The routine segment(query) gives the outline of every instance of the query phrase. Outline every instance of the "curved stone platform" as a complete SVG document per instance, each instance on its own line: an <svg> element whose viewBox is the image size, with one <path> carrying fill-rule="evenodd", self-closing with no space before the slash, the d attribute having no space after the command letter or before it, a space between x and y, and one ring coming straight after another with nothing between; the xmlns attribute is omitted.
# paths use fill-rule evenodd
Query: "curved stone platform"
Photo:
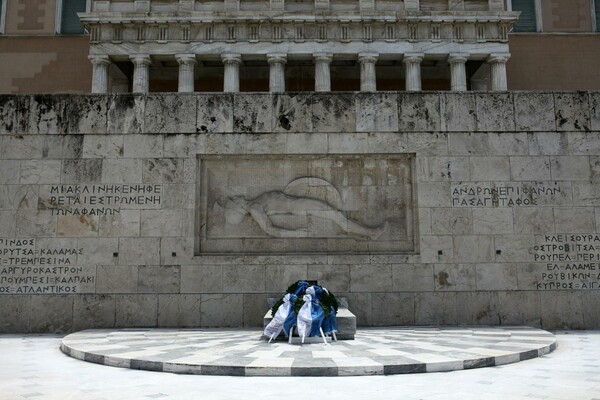
<svg viewBox="0 0 600 400"><path fill-rule="evenodd" d="M322 343L295 345L280 341L269 344L261 338L261 331L246 329L144 329L88 330L70 334L63 339L61 349L66 355L86 361L117 367L188 374L254 376L324 376L397 374L448 371L501 365L530 359L549 353L556 348L555 336L543 330L526 327L479 327L417 327L365 328L357 330L356 340L340 341L326 345Z"/></svg>

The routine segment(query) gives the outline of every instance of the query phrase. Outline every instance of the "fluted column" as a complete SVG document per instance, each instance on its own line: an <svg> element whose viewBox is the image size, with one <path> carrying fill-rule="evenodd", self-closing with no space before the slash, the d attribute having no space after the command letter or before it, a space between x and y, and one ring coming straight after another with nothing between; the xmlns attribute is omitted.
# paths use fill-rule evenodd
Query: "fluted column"
<svg viewBox="0 0 600 400"><path fill-rule="evenodd" d="M499 53L497 54L490 54L486 61L490 64L491 68L491 78L492 84L491 91L507 91L507 84L506 63L510 57L510 53Z"/></svg>
<svg viewBox="0 0 600 400"><path fill-rule="evenodd" d="M267 60L270 65L270 92L285 92L285 66L287 59L287 54L267 54Z"/></svg>
<svg viewBox="0 0 600 400"><path fill-rule="evenodd" d="M405 66L405 86L407 91L421 91L422 87L421 80L421 63L424 57L424 53L405 53L403 59Z"/></svg>
<svg viewBox="0 0 600 400"><path fill-rule="evenodd" d="M179 65L179 73L178 88L178 92L188 92L186 93L194 92L194 68L197 62L195 54L176 54L175 57Z"/></svg>
<svg viewBox="0 0 600 400"><path fill-rule="evenodd" d="M361 91L372 92L376 91L376 73L375 64L378 57L378 53L360 53L358 56L358 60L360 64L360 74L361 84L360 89Z"/></svg>
<svg viewBox="0 0 600 400"><path fill-rule="evenodd" d="M317 53L313 54L315 66L315 92L327 92L331 91L330 64L332 60L333 54L329 53Z"/></svg>
<svg viewBox="0 0 600 400"><path fill-rule="evenodd" d="M92 84L91 93L108 93L108 68L111 63L109 56L105 55L91 55L87 57L93 65L92 80Z"/></svg>
<svg viewBox="0 0 600 400"><path fill-rule="evenodd" d="M149 90L149 66L151 62L150 56L147 54L135 54L130 56L130 60L134 63L133 86L133 93L147 93Z"/></svg>
<svg viewBox="0 0 600 400"><path fill-rule="evenodd" d="M467 84L465 63L467 62L469 54L467 53L450 53L448 59L450 65L451 75L451 91L467 91Z"/></svg>
<svg viewBox="0 0 600 400"><path fill-rule="evenodd" d="M224 92L239 92L239 86L240 81L239 74L240 65L242 61L241 54L222 54L222 61L224 64Z"/></svg>

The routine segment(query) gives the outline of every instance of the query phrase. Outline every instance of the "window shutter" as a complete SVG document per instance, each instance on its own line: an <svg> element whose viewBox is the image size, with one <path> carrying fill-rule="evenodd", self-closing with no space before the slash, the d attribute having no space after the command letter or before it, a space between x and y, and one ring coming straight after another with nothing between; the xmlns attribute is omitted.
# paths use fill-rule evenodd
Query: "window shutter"
<svg viewBox="0 0 600 400"><path fill-rule="evenodd" d="M600 32L600 0L595 0L595 15L596 27L596 31Z"/></svg>
<svg viewBox="0 0 600 400"><path fill-rule="evenodd" d="M78 12L86 12L86 0L63 0L62 12L61 27L61 34L79 34L84 33L84 28L79 19L77 15Z"/></svg>
<svg viewBox="0 0 600 400"><path fill-rule="evenodd" d="M512 7L513 11L521 11L520 17L516 25L515 24L514 32L537 32L536 17L535 0L512 0Z"/></svg>

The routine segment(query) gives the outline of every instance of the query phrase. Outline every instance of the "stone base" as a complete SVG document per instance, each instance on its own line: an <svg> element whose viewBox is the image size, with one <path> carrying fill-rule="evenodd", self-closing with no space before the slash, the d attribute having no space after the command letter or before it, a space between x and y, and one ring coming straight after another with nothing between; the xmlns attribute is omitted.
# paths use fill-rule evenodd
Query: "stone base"
<svg viewBox="0 0 600 400"><path fill-rule="evenodd" d="M339 308L336 317L337 321L338 331L336 334L338 340L354 340L356 332L356 316L346 308ZM271 310L268 310L264 317L263 322L263 326L266 327L270 323L272 319ZM279 337L283 336L282 332Z"/></svg>

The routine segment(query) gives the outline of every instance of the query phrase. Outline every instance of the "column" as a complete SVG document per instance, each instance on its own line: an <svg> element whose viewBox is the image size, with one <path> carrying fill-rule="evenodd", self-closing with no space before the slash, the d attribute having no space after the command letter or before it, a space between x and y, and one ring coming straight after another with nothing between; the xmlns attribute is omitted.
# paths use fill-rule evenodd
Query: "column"
<svg viewBox="0 0 600 400"><path fill-rule="evenodd" d="M239 92L240 81L239 72L240 66L242 59L240 54L222 54L222 61L224 64L224 92Z"/></svg>
<svg viewBox="0 0 600 400"><path fill-rule="evenodd" d="M378 53L359 53L358 56L358 60L360 64L360 75L361 83L360 90L363 91L372 92L376 91L376 75L375 64L378 57Z"/></svg>
<svg viewBox="0 0 600 400"><path fill-rule="evenodd" d="M451 91L466 91L467 89L466 71L465 64L468 59L469 53L450 53L448 59L450 65L451 75Z"/></svg>
<svg viewBox="0 0 600 400"><path fill-rule="evenodd" d="M108 67L111 63L109 56L105 55L89 55L88 58L93 65L92 86L91 93L108 93Z"/></svg>
<svg viewBox="0 0 600 400"><path fill-rule="evenodd" d="M329 53L317 53L313 54L315 65L315 92L327 92L331 91L330 68L330 64L332 60L333 54Z"/></svg>
<svg viewBox="0 0 600 400"><path fill-rule="evenodd" d="M197 62L195 54L176 54L175 57L179 65L178 92L185 92L187 93L194 92L194 68Z"/></svg>
<svg viewBox="0 0 600 400"><path fill-rule="evenodd" d="M510 53L499 53L497 54L490 54L486 61L491 67L491 82L492 80L491 89L493 91L507 91L507 86L506 63L510 57Z"/></svg>
<svg viewBox="0 0 600 400"><path fill-rule="evenodd" d="M267 54L267 60L270 65L270 92L285 92L285 66L287 59L287 54Z"/></svg>
<svg viewBox="0 0 600 400"><path fill-rule="evenodd" d="M403 59L405 66L405 81L406 91L421 91L422 86L421 83L421 67L420 65L424 57L424 53L405 53Z"/></svg>
<svg viewBox="0 0 600 400"><path fill-rule="evenodd" d="M134 63L134 69L132 91L135 93L147 93L149 89L149 66L151 62L150 56L147 54L135 54L130 56L130 60Z"/></svg>

